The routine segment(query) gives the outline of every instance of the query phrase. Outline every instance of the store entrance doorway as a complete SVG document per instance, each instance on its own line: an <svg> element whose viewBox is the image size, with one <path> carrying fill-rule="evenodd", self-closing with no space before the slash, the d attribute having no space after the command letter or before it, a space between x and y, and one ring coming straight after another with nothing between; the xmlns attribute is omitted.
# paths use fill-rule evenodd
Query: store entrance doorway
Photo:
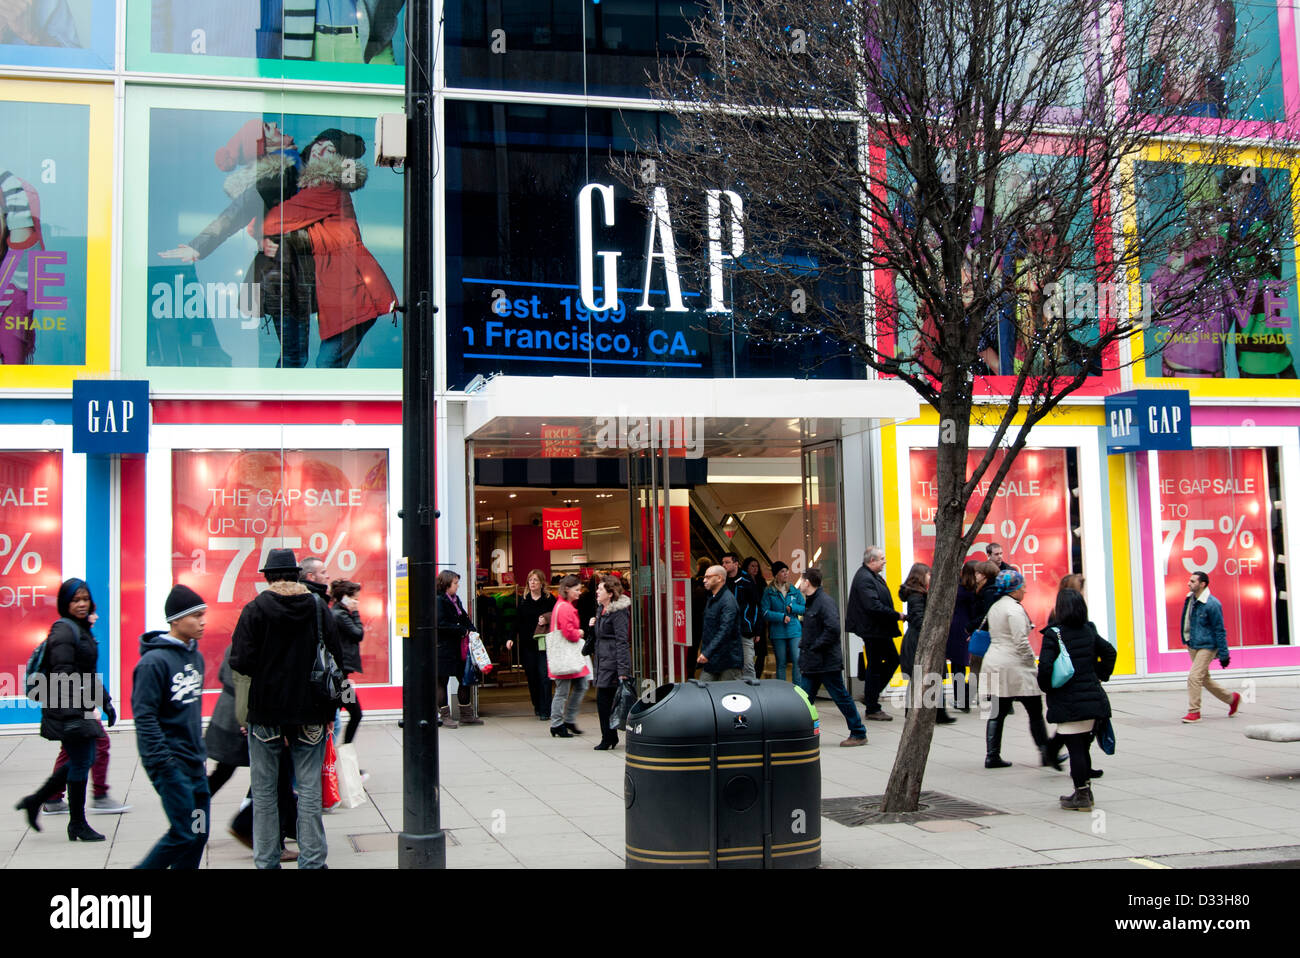
<svg viewBox="0 0 1300 958"><path fill-rule="evenodd" d="M623 582L632 601L633 670L645 691L694 676L704 604L703 567L720 562L725 551L757 560L764 588L769 582L774 561L790 566L792 583L812 564L822 568L825 589L838 601L844 593L839 422L832 420L699 420L688 444L675 441L669 428L654 442L611 443L587 422L545 423L516 418L509 421L511 435L476 434L468 444L470 553L476 573L475 620L495 665L479 690L480 708L491 714L528 714L537 705L530 697L522 645L535 623L519 623L516 612L531 570L538 570L552 595L561 575L577 573L588 586L579 611L585 624L594 611L594 575L613 574ZM775 657L762 642L766 674L775 675Z"/></svg>

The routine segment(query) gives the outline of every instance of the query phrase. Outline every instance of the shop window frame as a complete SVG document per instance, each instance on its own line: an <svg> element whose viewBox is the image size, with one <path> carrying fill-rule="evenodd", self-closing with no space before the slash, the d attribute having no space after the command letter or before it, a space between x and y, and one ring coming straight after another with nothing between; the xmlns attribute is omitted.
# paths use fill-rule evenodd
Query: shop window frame
<svg viewBox="0 0 1300 958"><path fill-rule="evenodd" d="M1241 426L1193 426L1191 430L1192 449L1229 449L1277 448L1284 517L1284 549L1289 619L1287 623L1291 644L1282 645L1275 642L1266 646L1230 646L1234 667L1254 667L1295 666L1300 652L1296 651L1300 625L1294 598L1295 577L1292 571L1293 557L1300 554L1300 531L1295 520L1285 517L1288 483L1294 488L1300 475L1300 435L1295 427L1245 425ZM1139 506L1142 510L1141 534L1144 595L1142 599L1141 631L1144 635L1148 673L1186 672L1188 668L1187 652L1180 639L1169 635L1163 601L1165 576L1161 571L1159 550L1161 539L1158 452L1147 452L1145 463L1138 463ZM1210 574L1213 594L1214 572Z"/></svg>

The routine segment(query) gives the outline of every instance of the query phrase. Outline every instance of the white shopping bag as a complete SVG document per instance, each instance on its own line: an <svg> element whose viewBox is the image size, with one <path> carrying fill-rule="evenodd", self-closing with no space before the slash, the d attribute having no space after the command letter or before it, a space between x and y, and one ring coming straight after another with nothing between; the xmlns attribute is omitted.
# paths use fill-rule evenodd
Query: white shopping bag
<svg viewBox="0 0 1300 958"><path fill-rule="evenodd" d="M365 804L368 800L364 789L355 744L345 744L337 747L337 773L342 807L346 809L355 808Z"/></svg>

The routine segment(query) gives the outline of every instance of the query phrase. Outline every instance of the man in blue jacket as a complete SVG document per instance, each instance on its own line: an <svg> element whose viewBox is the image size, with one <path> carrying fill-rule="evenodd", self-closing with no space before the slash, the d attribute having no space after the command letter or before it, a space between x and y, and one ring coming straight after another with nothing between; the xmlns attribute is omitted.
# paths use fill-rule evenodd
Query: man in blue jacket
<svg viewBox="0 0 1300 958"><path fill-rule="evenodd" d="M850 735L839 743L844 747L861 746L867 743L866 729L842 677L843 664L841 626L838 608L834 600L822 590L822 576L819 568L813 567L806 571L800 585L806 604L800 641L801 685L811 701L823 684L846 719Z"/></svg>
<svg viewBox="0 0 1300 958"><path fill-rule="evenodd" d="M198 644L203 633L206 605L193 589L177 584L165 600L165 611L170 630L146 632L140 639L141 657L134 670L132 699L137 745L143 767L160 798L171 828L136 868L145 869L198 869L207 840L210 797L206 771L206 752L202 734L202 698L204 663Z"/></svg>
<svg viewBox="0 0 1300 958"><path fill-rule="evenodd" d="M710 595L704 611L701 646L697 661L701 668L699 677L703 681L726 681L740 678L743 662L742 639L739 627L739 612L735 597L726 587L726 572L722 566L710 566L704 576L704 584Z"/></svg>
<svg viewBox="0 0 1300 958"><path fill-rule="evenodd" d="M1208 689L1215 697L1229 705L1229 718L1236 714L1241 698L1239 693L1230 693L1208 676L1211 660L1217 657L1222 668L1227 668L1230 660L1221 603L1209 593L1209 577L1203 570L1191 573L1188 583L1189 592L1183 606L1181 621L1181 636L1193 660L1188 678L1189 712L1181 719L1185 724L1201 721L1201 707L1202 688Z"/></svg>

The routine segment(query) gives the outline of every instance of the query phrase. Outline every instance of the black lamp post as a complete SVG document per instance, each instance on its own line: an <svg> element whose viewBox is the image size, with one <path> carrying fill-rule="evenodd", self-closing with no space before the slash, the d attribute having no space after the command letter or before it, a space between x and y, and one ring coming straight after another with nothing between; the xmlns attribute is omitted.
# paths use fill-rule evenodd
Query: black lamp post
<svg viewBox="0 0 1300 958"><path fill-rule="evenodd" d="M405 180L403 404L403 550L408 561L410 635L403 639L403 829L399 837L398 868L445 868L445 837L440 826L436 686L436 606L434 595L436 553L434 343L433 279L434 275L433 181L434 157L432 72L434 35L430 0L408 0L405 105L407 121L407 152Z"/></svg>

